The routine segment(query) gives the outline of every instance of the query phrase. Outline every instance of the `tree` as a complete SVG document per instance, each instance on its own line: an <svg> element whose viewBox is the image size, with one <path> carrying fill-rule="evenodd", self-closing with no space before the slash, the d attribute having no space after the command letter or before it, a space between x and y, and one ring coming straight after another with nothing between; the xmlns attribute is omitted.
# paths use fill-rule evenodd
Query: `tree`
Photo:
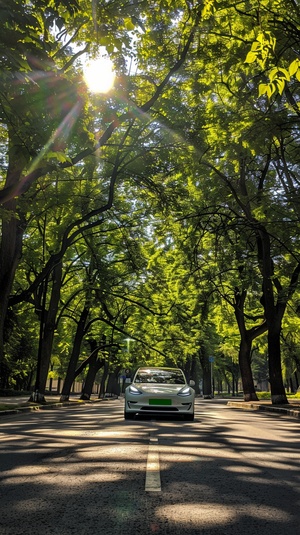
<svg viewBox="0 0 300 535"><path fill-rule="evenodd" d="M299 109L297 105L297 95L300 78L300 61L295 52L299 47L299 33L297 29L297 21L299 21L300 14L299 7L294 0L289 0L286 2L274 2L270 1L258 2L251 8L256 10L256 23L253 28L253 40L251 48L246 57L246 62L250 64L255 62L259 68L261 80L258 93L259 96L266 94L268 98L276 97L276 94L282 95L285 94L291 110L299 117Z"/></svg>
<svg viewBox="0 0 300 535"><path fill-rule="evenodd" d="M22 82L15 95L7 92L8 98L2 101L2 120L7 126L9 144L7 174L5 185L0 195L5 208L0 256L1 295L0 354L3 359L3 332L9 297L20 258L23 237L27 222L27 215L15 196L35 196L34 185L38 179L47 178L56 171L58 175L75 168L105 145L119 126L127 122L124 132L126 138L126 129L133 123L131 106L123 105L120 112L113 106L108 126L104 121L104 133L97 139L88 133L89 113L86 96L80 93L80 79L77 69L73 67L77 59L87 48L75 53L70 46L84 40L92 49L94 44L85 30L92 21L97 34L98 20L107 19L118 35L111 37L106 27L101 41L119 64L119 71L123 72L123 56L132 45L127 30L134 31L135 25L128 20L135 17L137 27L143 26L133 5L121 23L119 17L111 17L111 8L114 4L99 3L94 11L88 3L89 11L80 11L77 2L69 2L67 7L62 3L58 3L56 8L44 8L43 2L37 2L29 8L18 2L12 2L14 10L8 7L4 14L7 30L4 39L16 32L12 58L8 55L3 58L7 71L7 76L3 78L3 90L9 88L14 67L20 68ZM137 96L135 107L137 113L146 114L161 96L174 73L182 66L194 37L197 21L197 14L196 21L191 20L192 24L186 24L180 20L178 25L185 29L176 52L164 67L160 82L149 95L149 88ZM100 208L85 213L82 218L66 226L59 251L51 255L43 269L26 291L27 296L34 292L50 274L56 264L61 261L65 252L77 235L98 223L90 220L111 207L116 176L112 175L107 202ZM45 107L35 105L43 101L43 91L51 88L55 98ZM79 126L76 136L68 140L66 134L75 123ZM70 103L65 116L64 101L66 94ZM67 47L63 39L68 35L68 31L73 32ZM34 128L41 111L40 130ZM160 10L159 3L153 2L154 10ZM127 36L120 52L123 33ZM15 124L14 117L20 118L20 125ZM21 112L26 107L26 120ZM119 90L123 91L121 77ZM145 101L140 104L141 94ZM83 139L87 146L82 149ZM119 52L114 55L115 47ZM119 167L116 161L115 170ZM56 109L54 102L59 104ZM141 4L142 12L145 6Z"/></svg>
<svg viewBox="0 0 300 535"><path fill-rule="evenodd" d="M198 118L202 111L201 126L206 129L206 139L202 154L206 151L205 158L201 157L201 163L213 172L209 175L209 181L214 184L214 192L218 191L216 199L221 199L228 211L234 212L244 226L248 235L255 236L257 261L260 268L263 297L262 301L268 332L270 375L273 403L287 402L282 380L280 350L280 335L282 318L288 301L294 292L298 279L298 261L296 253L293 261L289 262L290 257L297 249L291 214L289 208L295 201L292 190L297 182L298 163L292 150L291 137L297 129L288 108L284 107L285 101L276 103L270 108L263 98L260 102L253 98L253 90L257 87L251 71L244 68L240 74L246 39L252 32L249 22L255 13L240 13L230 6L227 10L223 8L211 13L212 34L205 33L202 47L198 49L203 53L206 44L206 57L212 58L218 46L222 48L229 38L233 39L228 46L229 55L224 54L217 70L212 69L209 78L200 53L198 61L197 84L200 90L206 85L205 97L213 95L210 104L207 99L203 106L203 92L198 104ZM288 154L294 170L292 178L288 173L276 175L274 171L278 169L278 160L282 160L283 154L279 155L276 145L289 146ZM194 66L186 64L186 70L197 71ZM278 194L278 190L283 184L285 195ZM279 272L285 281L285 285L281 283ZM287 244L286 240L293 235L292 241ZM205 76L198 75L202 68ZM203 146L203 136L198 136ZM219 181L228 189L224 191ZM222 132L222 136L217 137L216 133ZM279 202L281 207L281 215L278 209ZM245 22L241 29L241 21ZM288 276L286 268L290 269ZM281 266L278 258L282 259ZM226 130L222 128L226 123Z"/></svg>

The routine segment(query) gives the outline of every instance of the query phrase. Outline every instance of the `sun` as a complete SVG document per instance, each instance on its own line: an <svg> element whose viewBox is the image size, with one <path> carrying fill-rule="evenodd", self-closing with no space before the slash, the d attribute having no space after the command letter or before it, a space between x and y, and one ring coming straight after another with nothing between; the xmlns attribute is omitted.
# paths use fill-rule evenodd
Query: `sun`
<svg viewBox="0 0 300 535"><path fill-rule="evenodd" d="M115 76L112 63L110 59L106 57L100 57L100 58L92 60L86 63L83 69L84 77L87 86L89 90L93 93L106 93L113 87Z"/></svg>

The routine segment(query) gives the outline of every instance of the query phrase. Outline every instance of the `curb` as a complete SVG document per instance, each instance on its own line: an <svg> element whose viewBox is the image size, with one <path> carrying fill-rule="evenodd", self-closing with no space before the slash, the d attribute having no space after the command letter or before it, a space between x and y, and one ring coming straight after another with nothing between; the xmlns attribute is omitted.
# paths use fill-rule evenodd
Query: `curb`
<svg viewBox="0 0 300 535"><path fill-rule="evenodd" d="M0 418L3 416L9 416L11 415L37 411L50 409L54 409L67 406L72 406L78 408L83 405L100 402L103 400L101 399L95 399L93 400L83 400L79 402L70 401L62 402L49 403L22 407L16 407L11 409L7 409L0 411Z"/></svg>
<svg viewBox="0 0 300 535"><path fill-rule="evenodd" d="M294 417L300 419L300 410L291 408L276 406L266 405L257 403L245 402L240 402L228 401L227 406L244 410L253 411L260 411L280 414Z"/></svg>

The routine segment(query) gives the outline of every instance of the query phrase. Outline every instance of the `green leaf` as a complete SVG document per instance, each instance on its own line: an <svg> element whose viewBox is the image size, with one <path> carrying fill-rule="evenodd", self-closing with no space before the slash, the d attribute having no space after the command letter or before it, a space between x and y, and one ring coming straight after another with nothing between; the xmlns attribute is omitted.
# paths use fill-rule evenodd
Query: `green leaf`
<svg viewBox="0 0 300 535"><path fill-rule="evenodd" d="M246 63L252 63L256 61L257 57L257 53L253 52L254 51L249 51L246 57L245 62Z"/></svg>
<svg viewBox="0 0 300 535"><path fill-rule="evenodd" d="M267 93L268 85L269 84L259 84L259 90L258 95L259 97Z"/></svg>
<svg viewBox="0 0 300 535"><path fill-rule="evenodd" d="M262 46L260 42L256 41L255 40L252 44L251 49L252 52L260 51L262 50Z"/></svg>
<svg viewBox="0 0 300 535"><path fill-rule="evenodd" d="M279 94L282 95L283 92L285 87L285 80L283 79L278 78L276 81L276 82L278 89Z"/></svg>
<svg viewBox="0 0 300 535"><path fill-rule="evenodd" d="M135 26L132 21L131 18L125 18L124 21L124 25L127 30L130 31L134 30Z"/></svg>
<svg viewBox="0 0 300 535"><path fill-rule="evenodd" d="M46 158L47 160L55 158L56 159L61 163L70 162L71 164L71 159L62 152L51 151L47 153Z"/></svg>
<svg viewBox="0 0 300 535"><path fill-rule="evenodd" d="M290 76L293 76L297 71L299 67L299 60L297 59L295 60L290 64L289 68L289 72Z"/></svg>
<svg viewBox="0 0 300 535"><path fill-rule="evenodd" d="M279 68L278 70L279 72L284 74L285 79L288 81L290 81L290 76L289 72L285 69L283 68Z"/></svg>
<svg viewBox="0 0 300 535"><path fill-rule="evenodd" d="M269 78L271 82L274 81L274 80L278 74L278 70L276 66L275 68L271 69L271 71L269 73Z"/></svg>
<svg viewBox="0 0 300 535"><path fill-rule="evenodd" d="M268 84L267 89L267 96L270 98L272 96L276 89L276 87L274 83L270 83L272 84Z"/></svg>

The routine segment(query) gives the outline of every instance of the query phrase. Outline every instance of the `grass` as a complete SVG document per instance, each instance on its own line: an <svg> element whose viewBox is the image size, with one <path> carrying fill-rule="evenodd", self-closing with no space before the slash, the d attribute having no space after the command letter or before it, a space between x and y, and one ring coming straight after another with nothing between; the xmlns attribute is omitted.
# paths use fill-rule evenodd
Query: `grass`
<svg viewBox="0 0 300 535"><path fill-rule="evenodd" d="M0 411L11 410L17 408L24 407L32 405L32 403L27 403L13 404L6 404L0 403ZM35 405L34 403L33 405Z"/></svg>
<svg viewBox="0 0 300 535"><path fill-rule="evenodd" d="M271 393L269 392L257 392L257 396L259 400L271 400ZM287 398L293 400L291 399L299 400L300 402L300 393L292 394L287 393Z"/></svg>

